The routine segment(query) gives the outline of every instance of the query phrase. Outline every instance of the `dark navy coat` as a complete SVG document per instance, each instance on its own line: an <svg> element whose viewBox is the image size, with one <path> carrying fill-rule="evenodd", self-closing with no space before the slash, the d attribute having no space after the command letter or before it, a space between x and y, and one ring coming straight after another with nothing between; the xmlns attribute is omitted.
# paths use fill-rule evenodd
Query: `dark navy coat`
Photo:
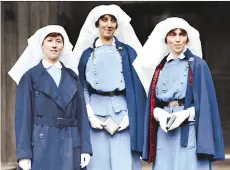
<svg viewBox="0 0 230 170"><path fill-rule="evenodd" d="M132 64L135 59L137 55L135 50L131 47L128 45L121 42L115 37L114 36L117 50L119 51L122 57L122 65L124 78L125 82L126 92L126 96L130 126L131 148L133 152L137 152L141 154L142 152L143 146L144 114L145 107L146 97L144 89L134 68ZM79 76L82 83L86 82L85 71L86 65L91 54L91 53L95 47L95 43L97 39L96 38L93 45L94 47L86 49L83 53L80 60L78 67L79 72ZM92 91L92 86L91 88L89 84L89 92L91 95Z"/></svg>
<svg viewBox="0 0 230 170"><path fill-rule="evenodd" d="M188 79L192 78L192 84L190 79L188 80L186 92L185 103L185 109L191 107L194 99L195 112L196 130L196 142L197 144L196 151L198 159L207 159L211 161L221 160L225 159L224 147L221 124L215 90L213 82L210 71L206 62L199 57L195 56L188 50L184 51L185 59L189 61L189 67L191 68L189 73ZM146 107L145 118L143 160L151 162L154 161L154 156L158 157L154 151L157 140L150 145L150 136L156 140L156 127L153 133L150 132L150 119L151 101L151 97L152 91L156 90L152 88L155 83L151 83ZM185 122L181 128L181 146L186 147L188 142L189 124ZM155 75L166 61L166 56L157 68L153 77L154 77L152 81L156 82ZM156 123L155 119L153 123L155 128ZM152 152L150 152L150 147L153 147Z"/></svg>
<svg viewBox="0 0 230 170"><path fill-rule="evenodd" d="M90 141L89 126L82 86L81 85L77 75L71 70L67 68L62 64L62 73L59 87L56 86L55 82L40 62L38 65L32 68L23 75L17 87L16 100L15 125L16 141L16 156L18 161L21 159L32 159L32 170L75 170L80 169L80 153L88 153L92 155L92 150ZM70 120L68 126L65 126L64 120Z"/></svg>

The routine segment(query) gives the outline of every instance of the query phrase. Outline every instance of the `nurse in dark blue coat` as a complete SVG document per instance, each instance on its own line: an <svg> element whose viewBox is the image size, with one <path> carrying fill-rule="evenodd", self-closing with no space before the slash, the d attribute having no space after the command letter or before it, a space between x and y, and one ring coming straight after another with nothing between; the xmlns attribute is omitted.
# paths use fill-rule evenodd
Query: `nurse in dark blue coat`
<svg viewBox="0 0 230 170"><path fill-rule="evenodd" d="M201 44L198 31L192 27L184 20L180 18L174 17L165 20L156 25L150 37L143 47L143 50L138 57L134 64L140 78L141 78L148 93L148 100L146 106L144 136L143 160L153 163L152 170L212 170L212 162L218 160L224 160L224 148L222 132L215 90L210 72L207 63L202 58ZM167 126L167 120L174 116L176 116L175 120L172 124Z"/></svg>
<svg viewBox="0 0 230 170"><path fill-rule="evenodd" d="M61 61L66 62L66 59L71 53L72 46L65 31L61 26L56 25L52 25L39 29L28 41L28 46L22 55L9 73L12 78L18 83L16 96L15 119L16 151L16 156L19 163L19 168L26 170L32 169L35 170L76 170L85 167L89 162L92 152L89 131L89 124L85 104L82 87L78 78L74 71L64 65Z"/></svg>

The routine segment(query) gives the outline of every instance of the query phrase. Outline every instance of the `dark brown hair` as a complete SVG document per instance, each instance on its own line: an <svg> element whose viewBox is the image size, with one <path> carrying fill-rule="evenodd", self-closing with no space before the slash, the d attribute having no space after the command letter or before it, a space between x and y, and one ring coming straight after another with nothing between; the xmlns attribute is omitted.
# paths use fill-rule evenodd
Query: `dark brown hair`
<svg viewBox="0 0 230 170"><path fill-rule="evenodd" d="M64 45L64 40L63 36L59 33L55 32L51 32L53 33L50 33L45 37L43 41L48 37L56 37L61 36L63 43Z"/></svg>
<svg viewBox="0 0 230 170"><path fill-rule="evenodd" d="M170 30L167 34L165 38L165 42L167 45L167 36L172 33L176 31L178 29L182 32L182 35L183 33L186 37L187 33L186 30L185 30L181 28L175 28L175 29ZM187 44L189 42L189 38L187 36Z"/></svg>
<svg viewBox="0 0 230 170"><path fill-rule="evenodd" d="M105 14L105 15L100 16L98 20L95 22L95 26L98 27L99 27L99 20L103 19L106 15L109 15L111 18L112 19L116 21L116 28L117 30L118 26L117 20L115 16L109 14Z"/></svg>

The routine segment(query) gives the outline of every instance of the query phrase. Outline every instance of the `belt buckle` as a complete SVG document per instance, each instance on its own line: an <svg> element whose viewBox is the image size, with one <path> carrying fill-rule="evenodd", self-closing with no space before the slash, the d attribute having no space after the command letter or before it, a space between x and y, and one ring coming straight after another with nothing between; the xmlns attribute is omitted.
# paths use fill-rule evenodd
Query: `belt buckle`
<svg viewBox="0 0 230 170"><path fill-rule="evenodd" d="M179 106L179 104L178 100L173 101L169 102L168 106L171 107L175 106Z"/></svg>
<svg viewBox="0 0 230 170"><path fill-rule="evenodd" d="M63 128L64 126L63 122L64 124L64 122L63 118L57 118L57 127L59 128Z"/></svg>
<svg viewBox="0 0 230 170"><path fill-rule="evenodd" d="M113 91L108 93L111 95L109 96L114 96L115 94L115 92Z"/></svg>

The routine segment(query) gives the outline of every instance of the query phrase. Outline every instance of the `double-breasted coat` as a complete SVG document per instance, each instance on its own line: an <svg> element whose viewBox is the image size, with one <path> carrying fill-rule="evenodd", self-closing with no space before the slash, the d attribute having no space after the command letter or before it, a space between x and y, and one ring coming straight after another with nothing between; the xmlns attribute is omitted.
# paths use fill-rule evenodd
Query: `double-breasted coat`
<svg viewBox="0 0 230 170"><path fill-rule="evenodd" d="M62 64L61 79L58 88L51 76L46 70L40 61L38 65L32 68L23 75L17 87L16 99L15 122L16 144L16 156L18 161L21 159L31 159L32 165L32 170L73 170L80 169L80 153L88 153L92 155L92 151L89 132L89 125L83 92L83 90L78 79L78 76L71 70L67 68Z"/></svg>

